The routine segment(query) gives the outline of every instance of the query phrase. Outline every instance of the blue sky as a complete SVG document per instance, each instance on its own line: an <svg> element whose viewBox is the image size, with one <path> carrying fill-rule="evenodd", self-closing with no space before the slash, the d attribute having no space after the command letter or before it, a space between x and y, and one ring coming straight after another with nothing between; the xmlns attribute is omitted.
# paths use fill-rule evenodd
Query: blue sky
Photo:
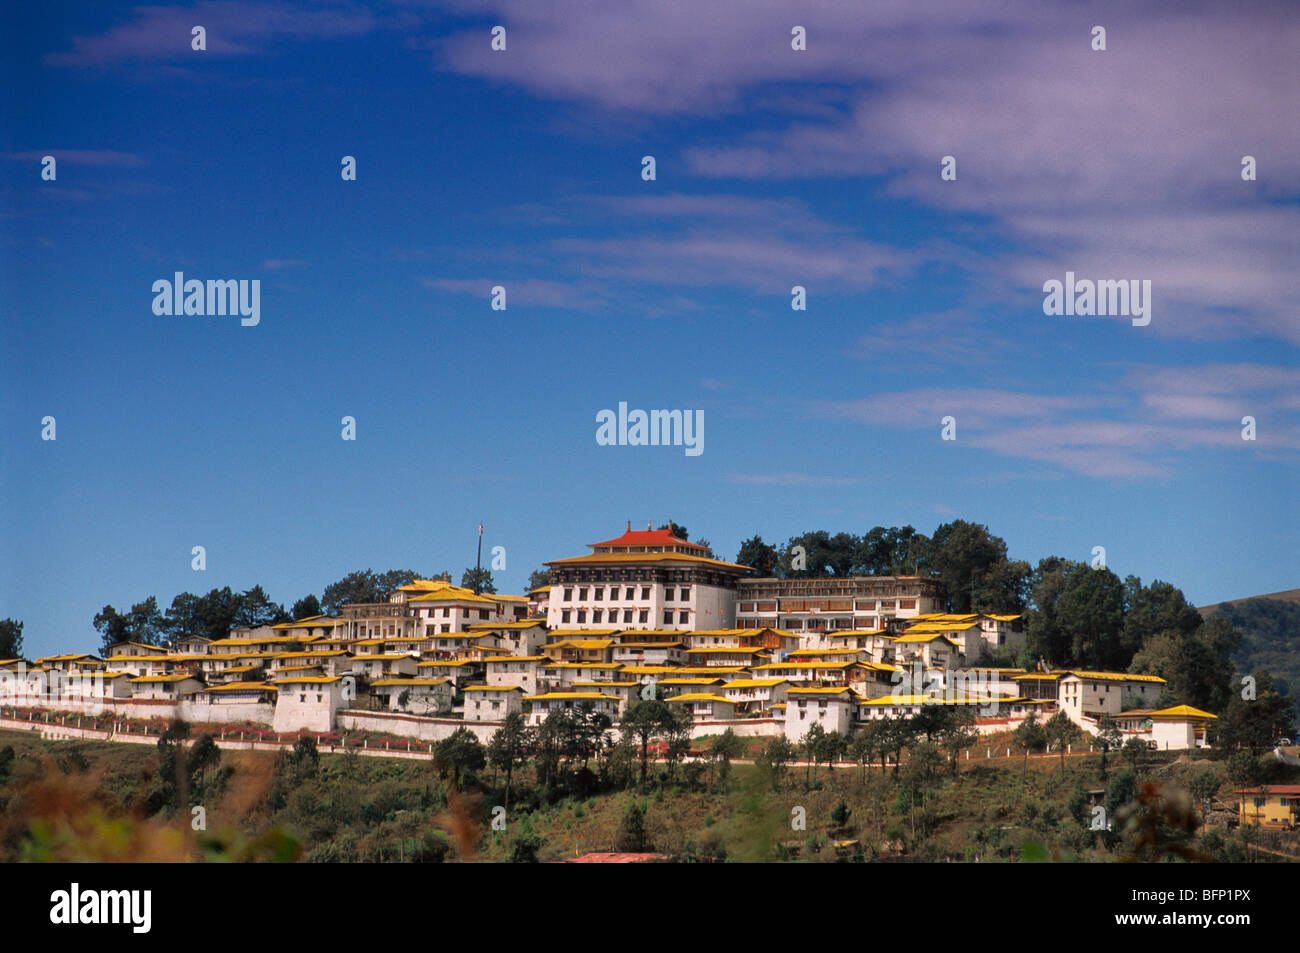
<svg viewBox="0 0 1300 953"><path fill-rule="evenodd" d="M520 591L532 569L634 525L675 519L731 559L743 538L910 523L925 533L955 516L989 524L1017 558L1088 557L1101 544L1114 571L1173 581L1196 603L1295 587L1300 405L1297 310L1300 21L1293 4L1132 6L1128 4L746 4L580 3L213 3L174 6L53 2L5 9L0 136L0 508L0 615L25 619L29 655L97 645L90 619L101 606L258 583L286 604L360 567L460 571L473 563L476 523L508 556L502 591ZM1152 319L1044 316L1042 283L1065 275L1152 280ZM153 315L151 283L178 270L193 278L261 280L261 319ZM706 448L597 446L595 414L618 406L704 410ZM191 25L207 27L208 51L190 50ZM507 51L491 52L489 29L506 25ZM791 286L807 287L808 311L790 310ZM807 27L808 50L790 50L792 25ZM942 156L957 157L957 181L940 181ZM1241 181L1241 156L1256 156L1258 180ZM357 181L340 179L341 156L357 157ZM507 311L488 307L494 284L507 287ZM40 180L43 155L57 157L57 181ZM1107 26L1107 51L1089 49L1095 24ZM192 546L207 548L207 571L190 570ZM57 441L39 439L44 415L57 418ZM357 418L357 441L340 439L342 416ZM957 440L939 439L943 416L957 418ZM640 178L645 154L657 158L657 181ZM1240 439L1244 415L1257 418L1257 440Z"/></svg>

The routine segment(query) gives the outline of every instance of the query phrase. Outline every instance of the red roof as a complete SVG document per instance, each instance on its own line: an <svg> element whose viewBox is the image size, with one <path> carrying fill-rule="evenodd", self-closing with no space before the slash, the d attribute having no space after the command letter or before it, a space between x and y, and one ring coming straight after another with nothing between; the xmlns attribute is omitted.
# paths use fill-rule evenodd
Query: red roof
<svg viewBox="0 0 1300 953"><path fill-rule="evenodd" d="M1237 790L1233 793L1244 794L1266 794L1291 795L1300 795L1300 785L1266 785L1262 787L1255 787Z"/></svg>
<svg viewBox="0 0 1300 953"><path fill-rule="evenodd" d="M560 862L567 863L639 863L665 861L671 859L666 855L657 853L607 852L592 852L575 857L566 859Z"/></svg>
<svg viewBox="0 0 1300 953"><path fill-rule="evenodd" d="M683 546L703 551L706 547L673 536L670 529L640 531L636 530L629 530L617 538L587 545L591 547L620 546Z"/></svg>

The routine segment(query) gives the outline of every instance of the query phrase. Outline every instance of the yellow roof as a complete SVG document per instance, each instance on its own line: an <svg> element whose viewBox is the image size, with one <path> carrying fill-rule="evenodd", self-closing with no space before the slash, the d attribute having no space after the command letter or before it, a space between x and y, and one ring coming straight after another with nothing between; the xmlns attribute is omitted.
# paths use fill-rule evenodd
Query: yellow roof
<svg viewBox="0 0 1300 953"><path fill-rule="evenodd" d="M274 681L278 684L327 684L342 681L342 676L296 676L287 678L278 678Z"/></svg>
<svg viewBox="0 0 1300 953"><path fill-rule="evenodd" d="M512 685L472 685L464 687L463 691L483 691L487 692L494 691L523 691L523 687Z"/></svg>
<svg viewBox="0 0 1300 953"><path fill-rule="evenodd" d="M783 684L788 684L788 680L780 678L753 678L749 679L739 679L725 683L722 687L723 690L734 688L755 688L772 687Z"/></svg>
<svg viewBox="0 0 1300 953"><path fill-rule="evenodd" d="M329 617L322 615L318 615L291 622L274 624L270 628L279 629L330 627L342 626L346 624L345 620Z"/></svg>
<svg viewBox="0 0 1300 953"><path fill-rule="evenodd" d="M597 700L620 701L619 697L600 693L566 692L552 692L550 693L524 696L525 700Z"/></svg>
<svg viewBox="0 0 1300 953"><path fill-rule="evenodd" d="M723 682L724 680L720 678L692 677L685 677L683 678L677 678L661 679L656 683L662 686L685 685L705 685Z"/></svg>
<svg viewBox="0 0 1300 953"><path fill-rule="evenodd" d="M572 638L587 639L611 635L624 631L617 628L592 628L588 629L560 629L551 631L549 635L553 641Z"/></svg>
<svg viewBox="0 0 1300 953"><path fill-rule="evenodd" d="M1152 712L1152 718L1196 718L1217 720L1218 716L1191 706L1184 704Z"/></svg>
<svg viewBox="0 0 1300 953"><path fill-rule="evenodd" d="M792 688L787 692L787 696L796 695L837 695L847 693L852 696L856 696L856 693L846 686L818 686L814 687Z"/></svg>
<svg viewBox="0 0 1300 953"><path fill-rule="evenodd" d="M702 701L719 702L732 704L736 704L735 700L722 697L715 694L696 692L698 693L684 693L666 698L665 701L670 702L687 702Z"/></svg>
<svg viewBox="0 0 1300 953"><path fill-rule="evenodd" d="M450 684L450 679L416 678L388 678L372 681L371 687L387 687L403 685L408 686L416 686L420 685L429 686L434 686L444 684Z"/></svg>
<svg viewBox="0 0 1300 953"><path fill-rule="evenodd" d="M573 647L581 649L600 649L607 648L615 643L613 639L564 639L547 643L543 648L548 649L563 647Z"/></svg>
<svg viewBox="0 0 1300 953"><path fill-rule="evenodd" d="M937 632L931 632L913 633L909 631L908 633L896 639L896 643L924 643L940 639L952 643L943 633Z"/></svg>
<svg viewBox="0 0 1300 953"><path fill-rule="evenodd" d="M1132 681L1158 683L1166 683L1165 679L1161 677L1152 675L1109 672L1101 672L1078 670L1068 670L1061 673L1063 678L1073 676L1085 680L1124 681Z"/></svg>
<svg viewBox="0 0 1300 953"><path fill-rule="evenodd" d="M147 683L176 682L181 680L194 678L194 676L187 674L172 674L168 675L159 675L143 676L132 678L130 682L137 683Z"/></svg>
<svg viewBox="0 0 1300 953"><path fill-rule="evenodd" d="M535 627L546 627L543 619L524 619L515 621L492 623L477 623L467 627L472 630L507 629L525 629Z"/></svg>
<svg viewBox="0 0 1300 953"><path fill-rule="evenodd" d="M274 685L261 682L236 682L219 685L209 686L199 692L230 692L253 691L279 691Z"/></svg>
<svg viewBox="0 0 1300 953"><path fill-rule="evenodd" d="M425 660L417 663L417 667L452 666L458 667L472 664L476 664L474 660Z"/></svg>
<svg viewBox="0 0 1300 953"><path fill-rule="evenodd" d="M702 647L687 649L686 654L751 654L749 655L770 653L771 650L763 647L730 647L713 646L709 647Z"/></svg>
<svg viewBox="0 0 1300 953"><path fill-rule="evenodd" d="M469 602L489 604L495 604L498 600L492 597L484 595L476 595L472 589L442 583L440 587L421 590L408 596L407 602L437 602L441 601L458 602Z"/></svg>
<svg viewBox="0 0 1300 953"><path fill-rule="evenodd" d="M682 562L699 565L709 565L752 572L752 568L720 560L680 553L593 553L587 555L556 560L547 561L545 565L566 565L596 563L641 563Z"/></svg>
<svg viewBox="0 0 1300 953"><path fill-rule="evenodd" d="M527 662L548 660L550 656L542 655L523 656L509 655L506 655L482 660L487 664L490 665L502 662Z"/></svg>
<svg viewBox="0 0 1300 953"><path fill-rule="evenodd" d="M1020 700L1013 698L998 697L982 698L948 699L940 695L931 696L922 694L909 694L907 695L891 695L863 700L858 704L873 706L906 705L910 706L923 705L943 705L960 704L987 705L994 701L1005 703Z"/></svg>
<svg viewBox="0 0 1300 953"><path fill-rule="evenodd" d="M846 669L860 664L851 661L849 662L789 662L771 663L753 666L751 670L756 672L780 669L812 670Z"/></svg>

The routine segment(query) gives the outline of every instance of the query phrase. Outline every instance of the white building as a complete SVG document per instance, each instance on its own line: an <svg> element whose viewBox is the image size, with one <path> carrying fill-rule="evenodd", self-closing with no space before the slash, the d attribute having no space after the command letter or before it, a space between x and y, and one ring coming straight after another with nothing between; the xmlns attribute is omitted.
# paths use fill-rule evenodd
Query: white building
<svg viewBox="0 0 1300 953"><path fill-rule="evenodd" d="M274 731L287 733L302 730L317 732L327 732L335 728L336 714L344 705L343 688L344 678L336 676L303 676L278 680L274 685L278 689L273 722Z"/></svg>
<svg viewBox="0 0 1300 953"><path fill-rule="evenodd" d="M510 714L522 712L525 690L516 685L500 684L498 685L471 685L465 687L465 697L463 715L463 720L473 722L501 722Z"/></svg>
<svg viewBox="0 0 1300 953"><path fill-rule="evenodd" d="M627 532L619 537L590 545L591 554L548 562L552 574L546 607L549 629L616 627L627 629L656 629L678 631L735 627L736 584L750 568L708 557L706 547L673 536L669 529L633 531L629 521Z"/></svg>
<svg viewBox="0 0 1300 953"><path fill-rule="evenodd" d="M805 736L813 724L818 724L827 733L833 733L848 738L857 720L858 695L846 687L800 687L788 689L785 698L785 735L789 741L797 743Z"/></svg>

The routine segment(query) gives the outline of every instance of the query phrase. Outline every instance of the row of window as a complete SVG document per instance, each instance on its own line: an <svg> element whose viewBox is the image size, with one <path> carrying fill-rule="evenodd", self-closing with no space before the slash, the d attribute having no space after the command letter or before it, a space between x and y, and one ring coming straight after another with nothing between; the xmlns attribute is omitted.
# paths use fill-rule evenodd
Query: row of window
<svg viewBox="0 0 1300 953"><path fill-rule="evenodd" d="M917 599L899 599L897 600L880 600L879 605L879 610L909 610L917 608ZM745 612L777 612L777 602L741 602L738 606L738 611ZM877 607L876 600L857 600L854 605L854 609L858 610L875 611ZM828 604L816 605L819 603L827 603L827 600L802 600L809 608L815 605L820 608L828 608ZM848 609L847 600L843 600L842 605L838 604L834 607L839 611L844 611ZM788 603L802 601L800 600L783 600Z"/></svg>
<svg viewBox="0 0 1300 953"><path fill-rule="evenodd" d="M606 601L606 587L577 587L577 602L588 602L588 591L592 592L591 602ZM688 602L690 598L690 586L677 590L670 587L664 589L664 602L678 601ZM636 587L628 586L623 588L622 600L630 600L635 598ZM620 586L610 586L608 601L618 601L620 597ZM574 588L564 588L562 601L567 602L573 601ZM642 600L649 600L651 596L651 586L641 586L640 591ZM680 592L680 597L675 600L674 592Z"/></svg>
<svg viewBox="0 0 1300 953"><path fill-rule="evenodd" d="M582 624L588 622L588 610L584 608L575 610L561 609L561 624ZM620 609L608 609L608 616L606 620L606 610L598 609L590 610L591 623L601 623L618 624ZM648 623L649 610L645 609L636 610L622 609L622 624L633 624L633 614L636 613L636 622L643 624ZM673 625L674 610L666 609L662 614L663 625ZM687 624L690 620L690 612L686 610L677 610L678 624Z"/></svg>

